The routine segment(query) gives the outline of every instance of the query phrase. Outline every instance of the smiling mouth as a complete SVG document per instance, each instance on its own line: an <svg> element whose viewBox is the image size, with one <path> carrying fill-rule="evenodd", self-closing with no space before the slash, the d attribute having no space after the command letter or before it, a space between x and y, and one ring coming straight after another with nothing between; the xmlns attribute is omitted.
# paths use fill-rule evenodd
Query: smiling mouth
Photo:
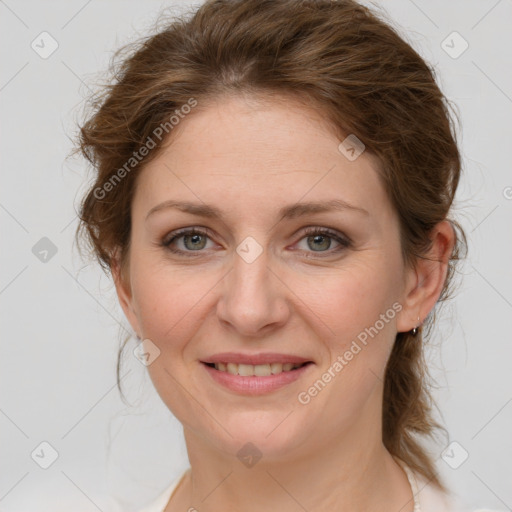
<svg viewBox="0 0 512 512"><path fill-rule="evenodd" d="M234 375L249 377L251 376L264 377L297 370L297 369L313 363L311 361L299 364L289 363L275 363L255 365L230 363L202 363L216 370Z"/></svg>

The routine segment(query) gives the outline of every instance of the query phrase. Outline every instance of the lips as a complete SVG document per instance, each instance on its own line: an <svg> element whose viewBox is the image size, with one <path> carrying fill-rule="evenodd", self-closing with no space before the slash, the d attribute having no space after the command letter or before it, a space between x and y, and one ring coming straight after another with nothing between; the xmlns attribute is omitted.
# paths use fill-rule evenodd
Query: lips
<svg viewBox="0 0 512 512"><path fill-rule="evenodd" d="M302 364L284 363L269 363L256 365L229 363L212 363L202 362L201 365L212 380L214 382L221 385L222 387L238 394L254 396L273 392L297 381L309 373L314 366L313 362L309 361ZM283 356L289 360L290 356ZM298 368L293 368L293 366L298 366ZM303 360L303 358L297 358Z"/></svg>
<svg viewBox="0 0 512 512"><path fill-rule="evenodd" d="M310 363L297 364L289 363L281 364L282 363L274 363L268 364L254 365L230 363L204 363L206 366L214 368L218 371L226 372L232 375L236 375L248 377L250 376L265 377L282 373L283 372L293 371Z"/></svg>
<svg viewBox="0 0 512 512"><path fill-rule="evenodd" d="M200 361L206 364L212 364L225 363L223 364L233 363L238 365L242 364L255 366L276 363L285 364L300 365L313 361L309 359L295 355L276 353L242 354L244 353L225 352L227 353L218 353Z"/></svg>

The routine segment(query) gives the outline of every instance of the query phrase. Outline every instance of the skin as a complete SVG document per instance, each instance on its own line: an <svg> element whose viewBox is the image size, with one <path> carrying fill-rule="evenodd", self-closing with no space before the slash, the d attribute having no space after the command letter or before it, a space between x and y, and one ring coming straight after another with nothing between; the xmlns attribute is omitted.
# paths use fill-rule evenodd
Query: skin
<svg viewBox="0 0 512 512"><path fill-rule="evenodd" d="M140 172L132 208L132 228L129 266L124 280L117 264L113 270L118 297L131 326L141 339L150 339L161 351L148 370L159 396L183 425L191 468L164 510L169 511L196 509L201 511L238 510L326 511L331 510L397 512L413 497L406 475L382 444L381 417L384 370L397 332L409 331L425 318L440 296L454 239L453 230L445 220L432 231L432 261L420 260L415 268L406 268L401 258L398 219L378 177L378 161L366 151L352 163L338 151L339 141L320 114L291 98L272 99L231 96L200 105L175 128L166 148ZM299 355L315 362L305 377L272 393L256 397L237 394L214 383L199 360L223 351L274 352ZM350 345L364 329L370 327L397 302L403 307L307 406L298 402L297 394L308 389ZM302 201L325 201L339 198L369 212L365 214L349 210L310 214L292 219L279 219L279 208ZM222 221L168 208L146 216L154 206L171 199L215 206L223 212ZM174 254L161 244L175 230L196 227L210 229L208 238L174 240L173 247L193 256ZM352 244L345 248L333 238L316 240L303 232L305 227L329 228L350 238ZM246 263L235 250L247 236L253 237L264 251L253 263ZM264 456L249 469L236 456L247 442L253 443Z"/></svg>

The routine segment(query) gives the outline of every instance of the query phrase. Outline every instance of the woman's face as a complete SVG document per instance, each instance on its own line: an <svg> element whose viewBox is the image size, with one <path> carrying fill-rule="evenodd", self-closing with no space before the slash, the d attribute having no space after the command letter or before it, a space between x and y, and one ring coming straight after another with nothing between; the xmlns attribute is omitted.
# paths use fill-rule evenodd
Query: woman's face
<svg viewBox="0 0 512 512"><path fill-rule="evenodd" d="M397 332L414 328L417 311L411 313L403 303L412 275L405 269L401 257L398 220L377 174L376 160L366 152L339 151L340 141L330 132L320 115L298 104L231 97L194 111L174 129L172 143L142 170L133 202L129 284L116 283L123 308L135 331L145 341L150 357L149 372L159 395L189 433L204 444L234 455L249 441L268 457L305 453L350 432L367 437L372 432L379 437L384 369ZM311 363L305 367L269 377L239 377L205 366L216 354L231 352L245 355L280 354L285 359L295 356ZM263 387L252 393L235 387L255 378ZM281 371L279 365L257 367L258 374ZM186 203L187 207L162 206L167 202ZM195 229L207 234L187 234L181 231ZM266 386L270 378L278 387Z"/></svg>

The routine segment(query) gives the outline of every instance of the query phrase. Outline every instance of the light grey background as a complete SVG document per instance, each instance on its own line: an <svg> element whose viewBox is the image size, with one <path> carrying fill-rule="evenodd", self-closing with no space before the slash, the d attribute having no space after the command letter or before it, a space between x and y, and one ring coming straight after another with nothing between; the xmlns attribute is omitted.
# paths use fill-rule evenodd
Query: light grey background
<svg viewBox="0 0 512 512"><path fill-rule="evenodd" d="M146 33L162 7L187 3L83 0L52 1L0 0L1 68L0 80L1 150L0 224L2 231L0 298L2 329L0 407L1 446L0 503L1 511L89 511L113 509L114 499L127 511L129 502L138 505L154 497L188 466L180 425L159 399L143 366L131 356L124 381L135 407L127 408L120 400L115 384L115 362L120 324L129 327L121 312L112 286L96 265L81 261L72 244L76 222L75 207L91 176L82 160L66 160L84 96L117 47ZM461 139L464 162L464 174L455 212L469 234L470 249L457 299L447 308L437 330L437 349L431 349L430 363L440 388L434 391L452 442L457 441L470 456L457 470L438 458L439 469L451 485L469 504L510 510L512 506L512 386L510 368L512 352L512 235L512 176L510 164L512 96L512 2L508 0L451 1L393 0L380 3L424 57L436 66L442 88L458 106L463 127ZM46 30L60 45L48 59L41 58L30 46ZM45 236L55 245L58 252L43 263L31 250ZM32 458L40 461L51 452L41 442L48 442L58 453L58 459L47 469L42 469ZM462 55L454 59L441 47L443 40L454 53L463 47L452 31L457 31L470 45ZM460 447L451 456L461 458Z"/></svg>

